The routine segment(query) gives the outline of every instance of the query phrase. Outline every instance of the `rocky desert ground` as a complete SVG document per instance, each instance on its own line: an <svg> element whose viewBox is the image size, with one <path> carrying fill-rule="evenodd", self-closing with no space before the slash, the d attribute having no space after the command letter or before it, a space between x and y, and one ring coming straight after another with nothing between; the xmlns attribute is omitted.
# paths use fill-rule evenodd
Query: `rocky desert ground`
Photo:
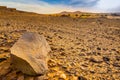
<svg viewBox="0 0 120 80"><path fill-rule="evenodd" d="M64 17L48 16L40 15L32 13L24 13L15 11L5 11L5 12L1 10L0 19L0 80L120 80L120 19L95 18L78 18ZM39 76L30 76L26 75L19 71L11 68L10 57L10 49L14 44L25 32L35 32L41 35L44 35L52 50L49 53L49 58L48 62L49 70L46 74Z"/></svg>

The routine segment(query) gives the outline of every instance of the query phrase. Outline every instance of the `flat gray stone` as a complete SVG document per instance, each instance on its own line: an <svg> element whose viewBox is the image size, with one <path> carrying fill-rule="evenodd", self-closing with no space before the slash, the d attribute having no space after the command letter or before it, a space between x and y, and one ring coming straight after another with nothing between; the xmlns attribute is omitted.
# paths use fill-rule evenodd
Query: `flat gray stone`
<svg viewBox="0 0 120 80"><path fill-rule="evenodd" d="M44 36L38 34L36 33L28 32L24 34L23 34L21 38L15 43L11 49L11 57L12 63L14 68L16 68L26 74L31 75L35 75L44 74L48 69L47 62L48 56L47 56L49 51L51 50L50 47L47 42Z"/></svg>

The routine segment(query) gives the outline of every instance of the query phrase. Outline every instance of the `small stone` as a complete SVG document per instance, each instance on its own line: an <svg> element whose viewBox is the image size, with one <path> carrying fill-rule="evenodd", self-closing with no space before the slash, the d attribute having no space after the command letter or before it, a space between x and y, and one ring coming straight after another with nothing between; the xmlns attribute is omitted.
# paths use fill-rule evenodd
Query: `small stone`
<svg viewBox="0 0 120 80"><path fill-rule="evenodd" d="M10 26L10 23L7 23L6 26Z"/></svg>
<svg viewBox="0 0 120 80"><path fill-rule="evenodd" d="M64 48L60 48L59 51L65 51L65 49Z"/></svg>
<svg viewBox="0 0 120 80"><path fill-rule="evenodd" d="M7 59L5 58L0 58L0 62L5 61Z"/></svg>
<svg viewBox="0 0 120 80"><path fill-rule="evenodd" d="M52 51L56 51L57 49L58 48L51 47Z"/></svg>
<svg viewBox="0 0 120 80"><path fill-rule="evenodd" d="M116 49L111 49L112 51L116 51Z"/></svg>
<svg viewBox="0 0 120 80"><path fill-rule="evenodd" d="M48 59L48 66L51 67L55 67L56 66L56 62L54 60L50 59L49 61Z"/></svg>
<svg viewBox="0 0 120 80"><path fill-rule="evenodd" d="M77 80L79 79L75 76L72 76L72 80Z"/></svg>
<svg viewBox="0 0 120 80"><path fill-rule="evenodd" d="M106 63L106 61L110 61L111 60L107 57L103 57L103 59Z"/></svg>
<svg viewBox="0 0 120 80"><path fill-rule="evenodd" d="M85 54L84 53L80 53L79 56L85 56Z"/></svg>
<svg viewBox="0 0 120 80"><path fill-rule="evenodd" d="M116 60L119 61L120 61L120 56L116 56Z"/></svg>
<svg viewBox="0 0 120 80"><path fill-rule="evenodd" d="M60 36L57 37L60 39L62 39L62 37Z"/></svg>
<svg viewBox="0 0 120 80"><path fill-rule="evenodd" d="M69 79L66 80L78 80L78 77L74 75L69 75Z"/></svg>
<svg viewBox="0 0 120 80"><path fill-rule="evenodd" d="M85 52L86 50L85 49L81 49L81 52Z"/></svg>
<svg viewBox="0 0 120 80"><path fill-rule="evenodd" d="M100 55L102 54L98 52L97 54Z"/></svg>
<svg viewBox="0 0 120 80"><path fill-rule="evenodd" d="M96 72L92 70L89 72L93 74Z"/></svg>
<svg viewBox="0 0 120 80"><path fill-rule="evenodd" d="M98 58L99 59L90 58L89 61L91 62L98 63L102 63L103 61L102 60Z"/></svg>
<svg viewBox="0 0 120 80"><path fill-rule="evenodd" d="M87 80L85 77L81 76L80 77L79 75L78 80Z"/></svg>
<svg viewBox="0 0 120 80"><path fill-rule="evenodd" d="M113 63L113 66L116 67L120 67L120 65L117 63Z"/></svg>
<svg viewBox="0 0 120 80"><path fill-rule="evenodd" d="M99 47L97 47L97 50L101 50L101 48Z"/></svg>
<svg viewBox="0 0 120 80"><path fill-rule="evenodd" d="M60 75L60 78L65 79L66 79L66 75L64 73Z"/></svg>
<svg viewBox="0 0 120 80"><path fill-rule="evenodd" d="M61 52L60 54L61 56L65 56L65 52Z"/></svg>

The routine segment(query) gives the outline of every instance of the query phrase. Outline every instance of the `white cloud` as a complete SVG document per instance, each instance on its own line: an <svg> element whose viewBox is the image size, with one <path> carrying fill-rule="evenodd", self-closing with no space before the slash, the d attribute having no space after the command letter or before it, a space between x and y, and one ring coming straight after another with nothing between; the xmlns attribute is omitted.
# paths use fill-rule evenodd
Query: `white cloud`
<svg viewBox="0 0 120 80"><path fill-rule="evenodd" d="M70 0L72 4L73 3L77 3L78 7L80 6L84 8L88 8L89 10L87 11L91 11L92 9L92 11L103 12L120 12L120 0Z"/></svg>
<svg viewBox="0 0 120 80"><path fill-rule="evenodd" d="M117 9L120 8L120 0L98 0L100 1L96 4L95 8L96 6L96 10L97 9L107 12L113 12ZM120 10L117 10L117 12L120 12Z"/></svg>
<svg viewBox="0 0 120 80"><path fill-rule="evenodd" d="M80 7L80 6L69 5L63 4L58 4L60 5L56 4L57 5L53 4L49 4L45 2L43 1L45 0L28 0L30 1L22 0L0 0L0 5L11 7L16 8L19 10L30 11L30 12L43 13L48 13L46 14L53 13L58 13L64 11L77 11L75 10L79 11L77 10L82 11L97 12L117 12L119 11L120 13L120 1L118 0L70 0L70 4L71 3L77 2L78 4L79 5L84 4L84 3L89 5L89 4L93 5L91 6L84 5ZM96 1L97 1L97 3L93 3Z"/></svg>
<svg viewBox="0 0 120 80"><path fill-rule="evenodd" d="M0 5L6 6L14 8L18 8L16 9L26 11L40 13L56 13L64 11L71 11L75 10L70 7L63 5L51 5L47 3L40 1L39 2L39 3L34 4L36 3L25 4L27 3L13 2L6 2L2 1L4 2L0 2Z"/></svg>
<svg viewBox="0 0 120 80"><path fill-rule="evenodd" d="M97 0L69 0L72 2L70 3L79 2L89 3L95 1Z"/></svg>

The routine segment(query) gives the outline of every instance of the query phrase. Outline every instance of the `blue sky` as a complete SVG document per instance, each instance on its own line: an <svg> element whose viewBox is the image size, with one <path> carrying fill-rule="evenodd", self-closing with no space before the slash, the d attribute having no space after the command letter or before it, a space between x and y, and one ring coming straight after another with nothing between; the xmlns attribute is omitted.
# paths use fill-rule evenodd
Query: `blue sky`
<svg viewBox="0 0 120 80"><path fill-rule="evenodd" d="M97 1L100 1L98 0L85 0L87 1L83 0L40 0L46 2L50 4L62 4L70 6L77 6L75 5L79 6L83 7L81 6L86 6L91 5L91 6L95 4L96 4Z"/></svg>
<svg viewBox="0 0 120 80"><path fill-rule="evenodd" d="M92 12L120 12L120 0L0 0L0 5L2 6L6 6L14 8L18 8L16 9L20 10L33 12L40 13L48 14L51 13L58 13L64 11L77 11Z"/></svg>

